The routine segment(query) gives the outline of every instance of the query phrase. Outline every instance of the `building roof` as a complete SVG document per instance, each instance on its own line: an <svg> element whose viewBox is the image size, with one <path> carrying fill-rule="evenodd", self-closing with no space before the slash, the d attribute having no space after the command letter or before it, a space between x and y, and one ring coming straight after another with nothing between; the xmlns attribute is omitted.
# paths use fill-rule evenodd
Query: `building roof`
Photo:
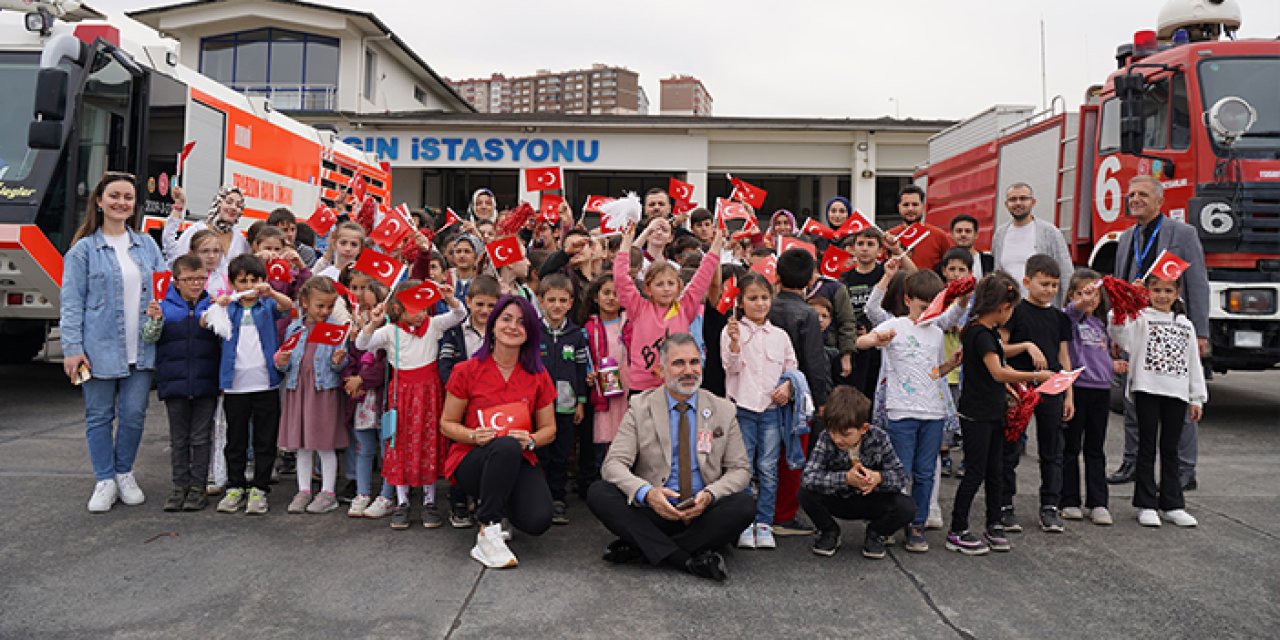
<svg viewBox="0 0 1280 640"><path fill-rule="evenodd" d="M380 114L342 113L349 121L367 124L407 124L421 122L433 125L480 126L503 124L519 124L527 127L577 125L607 128L641 127L657 129L761 129L829 131L872 130L879 131L936 132L956 124L954 120L897 119L889 117L871 119L829 118L652 115L594 115L551 113L446 113L420 111Z"/></svg>

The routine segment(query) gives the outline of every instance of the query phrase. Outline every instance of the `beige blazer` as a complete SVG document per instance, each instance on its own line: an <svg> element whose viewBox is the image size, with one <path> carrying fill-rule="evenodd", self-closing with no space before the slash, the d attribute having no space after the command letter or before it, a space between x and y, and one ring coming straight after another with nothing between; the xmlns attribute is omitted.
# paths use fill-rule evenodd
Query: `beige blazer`
<svg viewBox="0 0 1280 640"><path fill-rule="evenodd" d="M667 395L663 386L633 397L602 466L602 478L619 488L627 497L629 503L634 503L636 492L646 484L662 488L671 474L672 456L671 428ZM733 404L704 390L698 390L696 425L698 432L712 432L711 451L697 454L698 467L707 489L717 499L745 490L750 480L749 464Z"/></svg>

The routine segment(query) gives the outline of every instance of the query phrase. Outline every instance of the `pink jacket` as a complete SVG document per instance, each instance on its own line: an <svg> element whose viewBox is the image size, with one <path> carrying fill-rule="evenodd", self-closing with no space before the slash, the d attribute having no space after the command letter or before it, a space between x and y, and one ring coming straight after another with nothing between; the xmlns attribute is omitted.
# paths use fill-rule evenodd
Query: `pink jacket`
<svg viewBox="0 0 1280 640"><path fill-rule="evenodd" d="M615 286L621 306L625 309L631 330L628 348L628 370L632 391L643 391L661 386L661 379L651 371L660 362L659 350L667 335L689 331L690 324L703 308L703 301L719 263L719 256L712 253L705 256L697 271L678 300L679 310L677 315L669 319L664 319L669 309L660 307L642 296L630 274L630 253L620 251L615 258L613 268Z"/></svg>

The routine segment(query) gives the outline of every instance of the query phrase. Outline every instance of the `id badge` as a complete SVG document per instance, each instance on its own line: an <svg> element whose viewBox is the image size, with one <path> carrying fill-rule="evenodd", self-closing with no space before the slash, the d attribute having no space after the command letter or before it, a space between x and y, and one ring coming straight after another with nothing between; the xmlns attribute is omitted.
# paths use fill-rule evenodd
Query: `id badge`
<svg viewBox="0 0 1280 640"><path fill-rule="evenodd" d="M697 449L698 453L705 454L709 454L712 449L712 445L713 433L709 431L699 431L698 434Z"/></svg>

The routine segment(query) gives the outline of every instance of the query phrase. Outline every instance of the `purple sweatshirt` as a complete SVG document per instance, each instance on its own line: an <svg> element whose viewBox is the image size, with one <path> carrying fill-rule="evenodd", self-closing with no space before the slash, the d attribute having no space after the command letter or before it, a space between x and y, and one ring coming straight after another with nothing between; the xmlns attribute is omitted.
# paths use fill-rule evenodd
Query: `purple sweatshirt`
<svg viewBox="0 0 1280 640"><path fill-rule="evenodd" d="M1074 302L1069 302L1063 310L1072 322L1073 334L1068 347L1072 365L1085 368L1073 385L1077 387L1095 389L1110 389L1112 376L1112 360L1110 354L1110 340L1104 322L1092 314L1083 314L1075 309Z"/></svg>

